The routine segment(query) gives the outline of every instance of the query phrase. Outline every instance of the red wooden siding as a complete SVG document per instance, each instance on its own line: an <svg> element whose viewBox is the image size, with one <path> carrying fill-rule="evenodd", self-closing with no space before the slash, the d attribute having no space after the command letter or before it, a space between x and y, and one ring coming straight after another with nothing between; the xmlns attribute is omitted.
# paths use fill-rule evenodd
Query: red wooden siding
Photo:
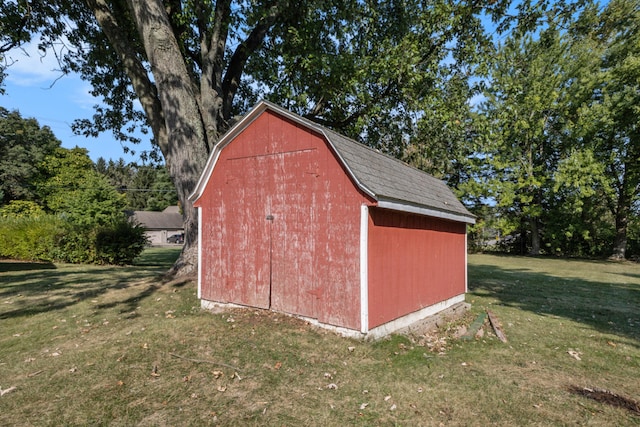
<svg viewBox="0 0 640 427"><path fill-rule="evenodd" d="M356 329L360 329L360 276L359 255L360 205L368 200L353 184L323 138L272 112L264 112L222 150L206 187L196 205L201 207L202 265L201 289L203 299L266 308L317 319L321 322Z"/></svg>
<svg viewBox="0 0 640 427"><path fill-rule="evenodd" d="M450 298L465 293L466 249L466 224L429 217L404 213L376 208L370 208L368 241L369 279L368 293L369 297L369 329L373 328L407 314Z"/></svg>

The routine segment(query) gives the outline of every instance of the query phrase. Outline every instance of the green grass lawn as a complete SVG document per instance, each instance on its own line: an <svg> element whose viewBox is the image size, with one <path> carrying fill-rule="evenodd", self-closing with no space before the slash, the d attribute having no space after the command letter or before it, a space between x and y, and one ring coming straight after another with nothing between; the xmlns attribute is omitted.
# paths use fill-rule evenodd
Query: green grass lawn
<svg viewBox="0 0 640 427"><path fill-rule="evenodd" d="M616 405L640 400L640 264L475 255L469 256L469 301L473 308L464 320L445 325L437 334L398 336L372 343L347 339L282 315L251 309L211 313L200 310L194 283L162 284L158 278L178 254L176 249L147 250L135 267L104 267L0 262L0 389L10 391L0 396L0 425L151 425L315 425L328 426L357 425L453 426L476 425L640 425L640 415ZM462 322L467 324L488 308L499 318L509 342L501 343L487 326L483 337L456 341L451 334ZM578 393L586 388L606 390L610 403L602 403Z"/></svg>

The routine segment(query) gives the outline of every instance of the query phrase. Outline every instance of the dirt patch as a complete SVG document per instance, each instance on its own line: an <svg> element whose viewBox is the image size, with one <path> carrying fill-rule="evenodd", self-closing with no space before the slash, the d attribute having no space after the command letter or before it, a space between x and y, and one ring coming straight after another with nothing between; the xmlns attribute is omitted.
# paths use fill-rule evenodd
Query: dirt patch
<svg viewBox="0 0 640 427"><path fill-rule="evenodd" d="M608 405L625 409L635 414L635 415L640 416L640 403L633 399L619 395L608 390L595 388L590 388L574 386L569 386L568 389L569 393L577 394Z"/></svg>

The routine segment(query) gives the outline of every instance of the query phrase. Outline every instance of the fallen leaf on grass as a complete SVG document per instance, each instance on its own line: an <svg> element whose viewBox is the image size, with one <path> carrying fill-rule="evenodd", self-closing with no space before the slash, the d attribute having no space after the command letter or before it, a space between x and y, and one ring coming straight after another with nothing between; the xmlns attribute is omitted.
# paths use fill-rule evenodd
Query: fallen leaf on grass
<svg viewBox="0 0 640 427"><path fill-rule="evenodd" d="M274 366L275 371L276 370L279 370L282 366L282 362L278 361Z"/></svg>
<svg viewBox="0 0 640 427"><path fill-rule="evenodd" d="M4 395L16 390L18 388L14 386L12 386L7 389L3 390L0 386L0 397L4 396Z"/></svg>
<svg viewBox="0 0 640 427"><path fill-rule="evenodd" d="M385 396L384 400L385 402L390 400L391 398L390 394L389 396L388 394L387 396Z"/></svg>
<svg viewBox="0 0 640 427"><path fill-rule="evenodd" d="M567 353L574 358L579 361L581 360L581 353L578 352L573 350L568 350Z"/></svg>
<svg viewBox="0 0 640 427"><path fill-rule="evenodd" d="M607 344L613 347L616 347L617 345L617 344L611 341L608 341Z"/></svg>
<svg viewBox="0 0 640 427"><path fill-rule="evenodd" d="M227 388L226 386L218 386L217 389L220 392L225 392Z"/></svg>
<svg viewBox="0 0 640 427"><path fill-rule="evenodd" d="M215 379L217 379L223 376L224 374L223 372L218 370L214 370L212 373Z"/></svg>
<svg viewBox="0 0 640 427"><path fill-rule="evenodd" d="M369 404L367 403L362 403L359 408L361 410L365 409Z"/></svg>
<svg viewBox="0 0 640 427"><path fill-rule="evenodd" d="M395 404L394 404L388 409L391 411L395 411L397 409L397 405Z"/></svg>

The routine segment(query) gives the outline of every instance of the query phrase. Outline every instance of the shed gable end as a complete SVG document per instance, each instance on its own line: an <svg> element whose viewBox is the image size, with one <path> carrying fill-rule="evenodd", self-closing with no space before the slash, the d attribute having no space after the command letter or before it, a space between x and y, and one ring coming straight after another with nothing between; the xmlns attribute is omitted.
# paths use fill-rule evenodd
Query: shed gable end
<svg viewBox="0 0 640 427"><path fill-rule="evenodd" d="M359 215L361 203L372 203L352 182L322 136L269 111L265 111L222 148L202 194L196 203L201 209L201 249L207 256L201 258L202 270L201 290L203 299L272 309L316 319L323 323L360 328L359 293Z"/></svg>

